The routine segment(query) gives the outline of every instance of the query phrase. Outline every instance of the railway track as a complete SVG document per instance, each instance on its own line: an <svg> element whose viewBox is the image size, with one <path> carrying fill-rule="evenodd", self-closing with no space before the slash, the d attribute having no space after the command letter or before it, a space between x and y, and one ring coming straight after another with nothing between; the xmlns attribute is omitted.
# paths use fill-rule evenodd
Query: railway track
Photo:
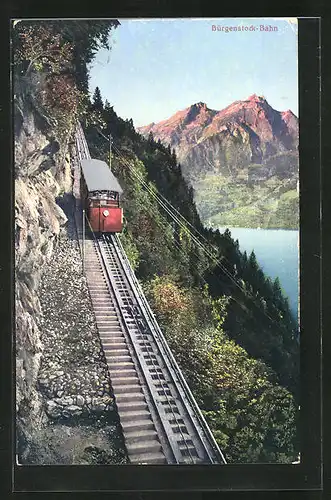
<svg viewBox="0 0 331 500"><path fill-rule="evenodd" d="M84 266L101 342L108 365L109 374L129 459L132 464L226 464L225 459L195 401L158 325L132 269L117 235L106 235L96 236L91 232L84 244ZM78 130L77 144L80 160L90 156L82 130Z"/></svg>

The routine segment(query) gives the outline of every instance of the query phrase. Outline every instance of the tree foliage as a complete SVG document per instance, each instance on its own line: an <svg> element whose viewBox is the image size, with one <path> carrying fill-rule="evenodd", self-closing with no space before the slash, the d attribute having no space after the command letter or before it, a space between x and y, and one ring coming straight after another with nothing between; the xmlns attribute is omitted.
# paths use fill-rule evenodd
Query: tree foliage
<svg viewBox="0 0 331 500"><path fill-rule="evenodd" d="M98 86L95 89L93 96L92 103L92 109L98 112L102 112L103 110L103 103L100 90Z"/></svg>
<svg viewBox="0 0 331 500"><path fill-rule="evenodd" d="M27 77L32 70L42 71L43 70L52 73L60 73L69 69L72 63L73 51L73 46L63 40L61 33L53 33L48 26L38 23L32 24L21 21L15 27L13 31L13 54L14 62Z"/></svg>
<svg viewBox="0 0 331 500"><path fill-rule="evenodd" d="M198 295L194 289L184 289L167 276L155 278L145 285L146 292L167 337L168 341L203 412L220 446L223 450L229 462L262 462L293 461L297 455L297 437L296 433L297 413L297 406L292 394L275 382L275 377L271 370L263 363L250 357L245 350L228 337L223 329L228 301L227 297L221 297L214 301L209 297L207 287ZM215 314L210 314L211 309Z"/></svg>
<svg viewBox="0 0 331 500"><path fill-rule="evenodd" d="M88 93L88 67L93 60L98 50L103 48L109 51L111 50L110 34L112 29L116 29L120 24L118 20L114 19L108 19L106 20L81 20L59 21L55 20L48 23L55 32L61 31L64 40L68 41L74 47L73 54L73 59L74 69L76 76L78 89Z"/></svg>
<svg viewBox="0 0 331 500"><path fill-rule="evenodd" d="M110 50L109 32L119 24L117 20L95 21L76 20L78 21L46 20L35 21L25 20L16 23L12 30L12 47L15 89L25 87L26 93L40 111L42 105L55 119L57 124L56 135L60 138L69 138L73 125L78 116L83 117L86 113L88 105L88 67L99 48L103 47ZM101 101L100 111L104 108Z"/></svg>
<svg viewBox="0 0 331 500"><path fill-rule="evenodd" d="M16 23L12 30L14 62L27 67L32 60L37 57L36 62L43 57L45 58L44 64L48 64L51 60L57 65L65 64L69 53L72 70L78 89L86 93L88 92L88 66L91 62L100 48L111 49L110 32L119 25L119 20L109 20L50 20L30 21L26 20Z"/></svg>

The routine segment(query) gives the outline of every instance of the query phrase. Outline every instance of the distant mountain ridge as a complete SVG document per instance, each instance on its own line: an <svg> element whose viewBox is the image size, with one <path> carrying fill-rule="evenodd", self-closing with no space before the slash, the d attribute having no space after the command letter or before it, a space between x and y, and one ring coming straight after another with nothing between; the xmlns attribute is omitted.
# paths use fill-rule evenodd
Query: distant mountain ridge
<svg viewBox="0 0 331 500"><path fill-rule="evenodd" d="M137 128L142 135L147 136L152 132L154 139L169 145L176 150L177 157L182 166L183 175L195 189L197 207L204 222L208 223L242 225L242 208L247 205L249 214L244 220L252 227L289 227L296 226L298 222L298 206L296 192L298 177L298 144L299 130L298 119L291 110L281 112L272 108L264 97L253 94L245 100L236 101L220 111L208 108L206 103L200 102L176 113L169 119ZM249 196L242 196L241 189L245 183L249 188ZM284 197L287 192L292 193Z"/></svg>

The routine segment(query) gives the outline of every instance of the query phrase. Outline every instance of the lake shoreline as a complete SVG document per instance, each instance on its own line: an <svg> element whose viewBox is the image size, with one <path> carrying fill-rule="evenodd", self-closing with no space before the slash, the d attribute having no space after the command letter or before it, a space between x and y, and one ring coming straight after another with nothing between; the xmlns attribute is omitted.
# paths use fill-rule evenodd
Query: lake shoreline
<svg viewBox="0 0 331 500"><path fill-rule="evenodd" d="M218 229L222 235L227 228L230 231L232 239L239 242L239 248L241 252L245 251L248 255L254 250L258 262L265 275L272 279L279 278L285 295L289 300L291 310L296 317L298 313L299 287L298 288L299 274L299 229L261 228L250 228L230 226L221 226L213 230Z"/></svg>
<svg viewBox="0 0 331 500"><path fill-rule="evenodd" d="M271 230L290 231L300 231L300 227L292 228L272 227L265 227L255 226L257 227L238 226L231 225L231 226L224 225L223 227L230 229L232 228L235 229L246 229L267 230ZM215 230L220 228L217 227L206 225L205 224L205 228Z"/></svg>

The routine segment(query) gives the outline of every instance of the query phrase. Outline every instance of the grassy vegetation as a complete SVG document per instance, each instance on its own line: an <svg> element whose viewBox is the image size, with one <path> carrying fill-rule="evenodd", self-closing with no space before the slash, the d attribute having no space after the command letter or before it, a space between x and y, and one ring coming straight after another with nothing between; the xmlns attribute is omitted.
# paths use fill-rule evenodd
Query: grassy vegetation
<svg viewBox="0 0 331 500"><path fill-rule="evenodd" d="M145 291L162 328L190 387L209 424L218 443L226 455L229 462L278 462L289 463L296 458L297 439L296 434L297 407L291 393L276 382L273 374L266 364L249 356L246 350L230 339L224 327L229 300L226 296L212 301L206 286L202 291L183 287L171 277L166 275L154 278L145 284Z"/></svg>
<svg viewBox="0 0 331 500"><path fill-rule="evenodd" d="M298 229L299 220L299 197L296 187L296 179L281 180L275 175L264 181L258 182L248 182L235 180L216 174L210 174L194 184L196 205L203 222L213 227L229 226L236 227L249 227Z"/></svg>

